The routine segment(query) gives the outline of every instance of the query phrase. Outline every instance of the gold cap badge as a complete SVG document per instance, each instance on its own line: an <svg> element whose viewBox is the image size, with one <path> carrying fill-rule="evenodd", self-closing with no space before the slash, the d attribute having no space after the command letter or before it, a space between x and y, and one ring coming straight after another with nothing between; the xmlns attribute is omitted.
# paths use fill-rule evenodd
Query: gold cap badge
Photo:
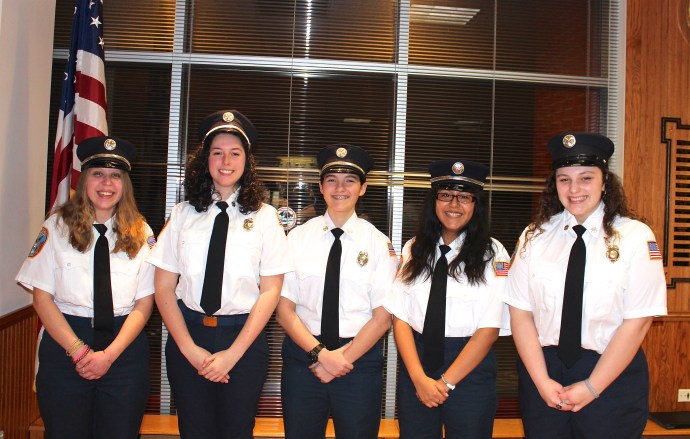
<svg viewBox="0 0 690 439"><path fill-rule="evenodd" d="M337 157L342 158L346 157L347 153L347 149L342 147L341 147L337 149L336 152Z"/></svg>
<svg viewBox="0 0 690 439"><path fill-rule="evenodd" d="M576 139L574 135L570 134L567 135L563 137L563 145L567 148L572 148L576 143Z"/></svg>
<svg viewBox="0 0 690 439"><path fill-rule="evenodd" d="M111 151L115 149L117 145L116 141L113 139L106 139L104 142L104 148Z"/></svg>
<svg viewBox="0 0 690 439"><path fill-rule="evenodd" d="M461 162L457 162L452 165L452 171L457 175L462 174L464 171L464 166Z"/></svg>
<svg viewBox="0 0 690 439"><path fill-rule="evenodd" d="M225 112L224 114L223 112L222 118L224 122L232 122L234 119L234 114L231 112Z"/></svg>

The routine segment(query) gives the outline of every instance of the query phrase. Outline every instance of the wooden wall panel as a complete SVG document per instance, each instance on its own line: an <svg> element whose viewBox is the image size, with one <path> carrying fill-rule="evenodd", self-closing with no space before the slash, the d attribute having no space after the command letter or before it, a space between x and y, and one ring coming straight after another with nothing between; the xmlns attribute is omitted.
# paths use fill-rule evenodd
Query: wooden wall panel
<svg viewBox="0 0 690 439"><path fill-rule="evenodd" d="M650 366L650 410L655 411L690 411L690 402L677 403L677 390L681 388L686 389L690 388L690 376L689 372L690 356L690 316L666 318L654 322L647 336L643 345Z"/></svg>
<svg viewBox="0 0 690 439"><path fill-rule="evenodd" d="M668 231L670 224L667 217L676 213L665 208L668 192L666 185L667 163L667 143L662 142L662 129L664 117L679 119L682 124L690 124L690 2L686 0L632 0L628 2L627 25L626 80L624 182L631 206L649 221L661 246L663 237ZM669 290L669 311L679 313L690 313L690 281L676 283ZM667 278L676 277L690 279L690 266L667 274ZM666 255L670 254L669 249L662 246L661 251Z"/></svg>
<svg viewBox="0 0 690 439"><path fill-rule="evenodd" d="M38 410L35 395L32 389L34 370L34 362L38 319L32 307L27 307L0 319L0 375L0 429L4 430L5 439L25 439L28 435L28 427L32 421L38 417Z"/></svg>
<svg viewBox="0 0 690 439"><path fill-rule="evenodd" d="M679 119L681 124L690 124L690 0L628 0L627 6L626 77L624 180L626 193L633 208L647 219L661 245L671 223L667 218L677 213L667 207L667 164L668 144L662 141L663 118ZM690 282L680 282L671 285L668 291L669 316L655 321L643 345L650 365L651 394L650 406L653 411L690 411L690 403L677 403L677 388L690 388ZM672 267L666 266L667 278L690 278L690 267ZM665 258L669 258L669 248L662 248Z"/></svg>

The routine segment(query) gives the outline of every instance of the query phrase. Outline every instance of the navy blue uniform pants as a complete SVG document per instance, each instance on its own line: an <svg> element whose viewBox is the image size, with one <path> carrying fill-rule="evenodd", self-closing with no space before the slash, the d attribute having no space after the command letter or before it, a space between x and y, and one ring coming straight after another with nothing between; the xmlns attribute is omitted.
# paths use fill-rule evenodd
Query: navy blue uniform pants
<svg viewBox="0 0 690 439"><path fill-rule="evenodd" d="M600 396L578 412L561 411L548 407L539 394L523 363L518 359L519 389L520 410L527 438L534 439L546 438L573 439L641 439L648 415L649 382L647 360L641 348L630 364L623 372ZM590 350L583 350L582 358L569 369L562 363L557 354L557 346L543 347L548 373L551 378L565 386L581 381L589 377L601 355Z"/></svg>
<svg viewBox="0 0 690 439"><path fill-rule="evenodd" d="M305 352L287 336L283 343L282 398L286 439L324 439L329 415L333 418L334 426L338 439L374 439L378 437L381 412L382 380L383 360L380 341L354 363L354 369L346 375L325 384L315 377L309 367L310 363ZM341 346L347 343L352 339L341 339Z"/></svg>
<svg viewBox="0 0 690 439"><path fill-rule="evenodd" d="M199 375L197 369L192 366L182 354L172 337L168 338L165 349L167 370L173 396L177 409L179 429L183 439L239 439L252 438L259 399L267 371L269 350L265 332L261 333L229 373L230 378L227 384L212 382ZM189 333L197 345L213 353L228 349L238 336L246 320L246 315L237 316L236 325L226 326L208 327L186 320Z"/></svg>
<svg viewBox="0 0 690 439"><path fill-rule="evenodd" d="M148 342L143 331L112 365L106 374L98 380L86 380L79 376L70 358L65 356L65 350L45 331L39 349L39 370L36 378L37 396L40 413L46 427L46 439L134 439L138 437L148 395L149 382L148 369ZM66 319L78 337L88 344L92 343L94 336L90 318L65 315ZM120 330L125 317L115 317L116 333Z"/></svg>
<svg viewBox="0 0 690 439"><path fill-rule="evenodd" d="M401 439L440 439L444 427L446 439L491 439L493 430L493 422L497 407L496 383L497 363L492 349L478 366L462 380L458 383L445 402L436 408L429 408L420 402L416 395L416 390L403 361L401 359L398 385L398 410ZM471 337L445 337L444 360L442 367L434 371L425 371L428 376L437 379L447 370L468 342ZM423 357L424 345L420 334L415 332L415 342L419 358Z"/></svg>

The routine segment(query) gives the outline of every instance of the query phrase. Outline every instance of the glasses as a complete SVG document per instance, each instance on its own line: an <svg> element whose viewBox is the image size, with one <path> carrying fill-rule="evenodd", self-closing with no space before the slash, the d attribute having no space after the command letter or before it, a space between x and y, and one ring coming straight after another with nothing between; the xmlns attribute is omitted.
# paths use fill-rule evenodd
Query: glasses
<svg viewBox="0 0 690 439"><path fill-rule="evenodd" d="M449 203L455 198L459 204L466 205L470 204L476 201L473 195L465 193L455 194L448 193L444 192L440 192L436 194L436 200L446 203Z"/></svg>

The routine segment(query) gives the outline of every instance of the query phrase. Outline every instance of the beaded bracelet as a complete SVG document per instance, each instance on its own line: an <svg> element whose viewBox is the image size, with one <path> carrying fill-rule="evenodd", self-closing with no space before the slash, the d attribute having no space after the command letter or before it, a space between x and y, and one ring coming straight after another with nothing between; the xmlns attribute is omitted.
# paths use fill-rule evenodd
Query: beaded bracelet
<svg viewBox="0 0 690 439"><path fill-rule="evenodd" d="M77 364L85 358L91 350L89 346L85 344L84 346L85 346L84 352L75 360L76 359L72 359L73 364Z"/></svg>
<svg viewBox="0 0 690 439"><path fill-rule="evenodd" d="M66 349L66 355L71 358L74 354L84 343L81 339L77 339L73 344L67 351Z"/></svg>
<svg viewBox="0 0 690 439"><path fill-rule="evenodd" d="M590 392L594 397L594 398L598 398L600 395L594 388L590 382L588 378L584 380L584 383Z"/></svg>

